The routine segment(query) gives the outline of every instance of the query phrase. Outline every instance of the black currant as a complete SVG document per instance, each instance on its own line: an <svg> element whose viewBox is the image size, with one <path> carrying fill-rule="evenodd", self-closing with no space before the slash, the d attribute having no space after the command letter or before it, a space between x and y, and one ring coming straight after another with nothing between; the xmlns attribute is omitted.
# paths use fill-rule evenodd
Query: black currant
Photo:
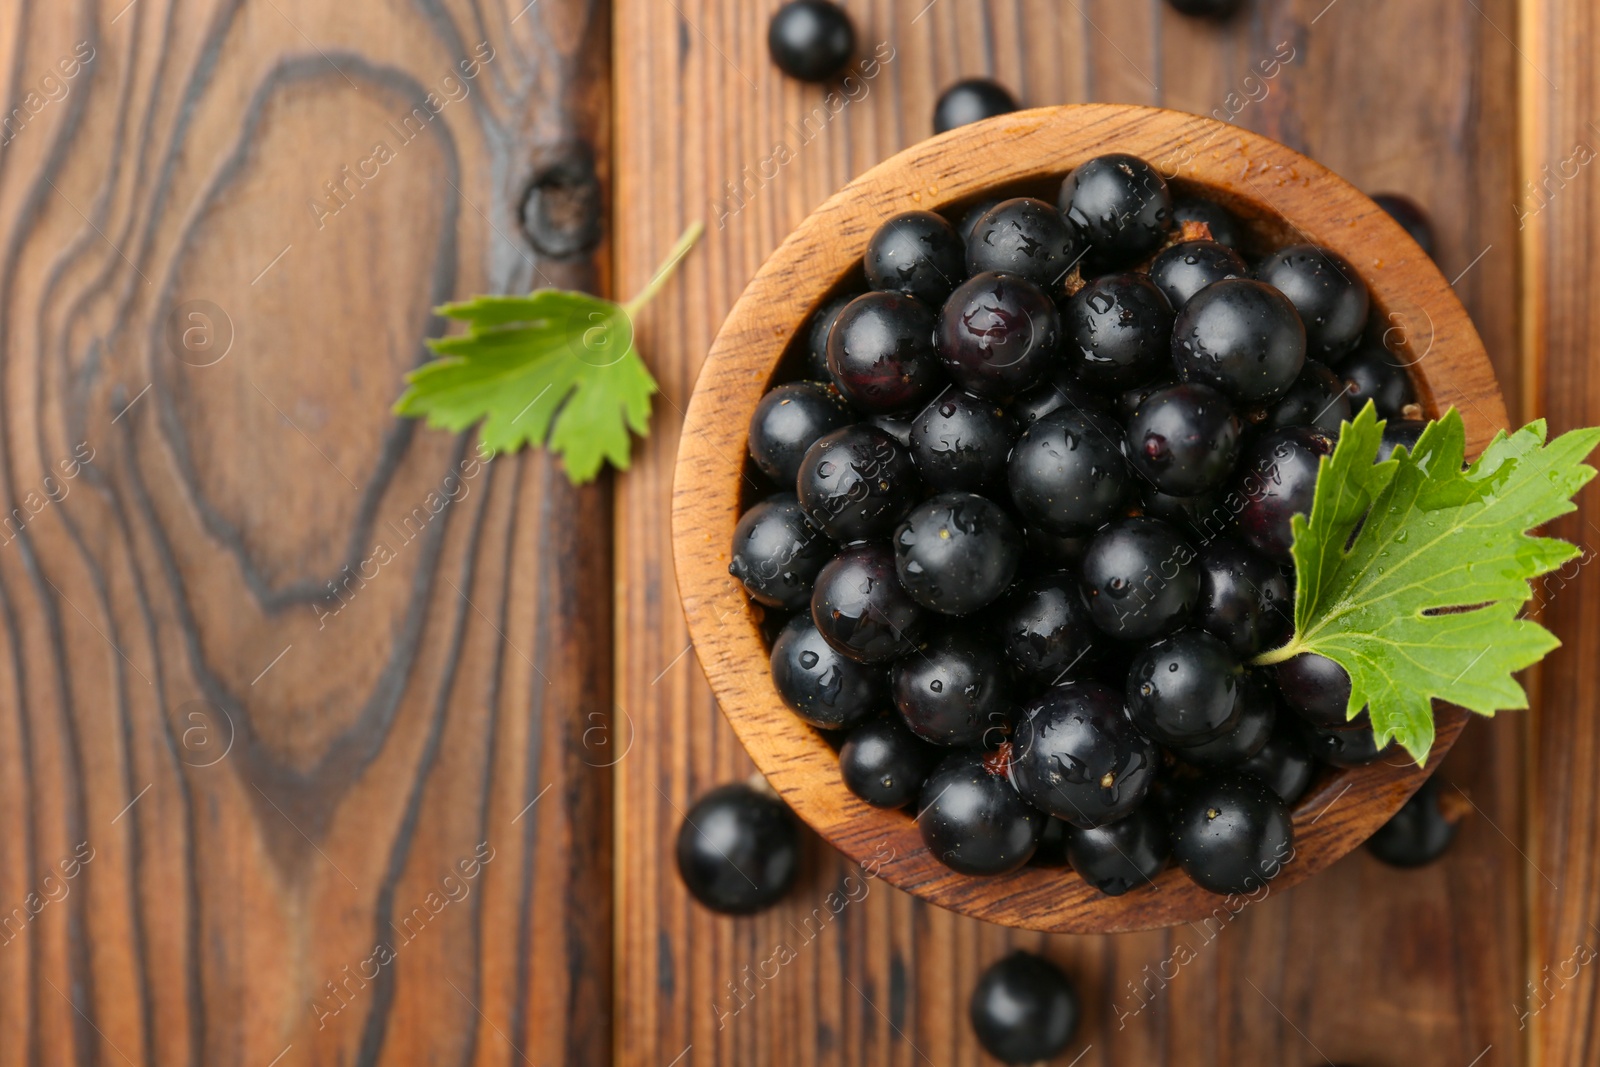
<svg viewBox="0 0 1600 1067"><path fill-rule="evenodd" d="M837 541L846 542L889 535L915 500L920 489L911 456L890 434L875 426L858 424L827 433L807 450L797 478L797 495L809 518Z"/></svg>
<svg viewBox="0 0 1600 1067"><path fill-rule="evenodd" d="M1236 12L1241 5L1242 0L1168 0L1169 4L1178 12L1187 16L1217 20L1226 19Z"/></svg>
<svg viewBox="0 0 1600 1067"><path fill-rule="evenodd" d="M1150 885L1167 864L1170 852L1169 830L1165 814L1153 800L1148 799L1131 813L1118 820L1088 830L1067 825L1067 855L1072 868L1087 882L1104 895L1116 896Z"/></svg>
<svg viewBox="0 0 1600 1067"><path fill-rule="evenodd" d="M1003 484L1014 433L1013 422L998 404L950 387L918 414L912 422L909 443L912 457L925 485L934 490L992 491Z"/></svg>
<svg viewBox="0 0 1600 1067"><path fill-rule="evenodd" d="M828 337L828 362L831 378L849 401L864 412L874 413L892 412L925 404L942 388L938 356L934 347L934 315L924 303L899 293L873 292L857 297L840 312Z"/></svg>
<svg viewBox="0 0 1600 1067"><path fill-rule="evenodd" d="M1403 418L1405 406L1416 402L1415 388L1406 370L1388 350L1377 344L1369 344L1358 349L1342 361L1337 372L1346 385L1352 412L1359 412L1370 400L1373 404L1379 417L1387 420Z"/></svg>
<svg viewBox="0 0 1600 1067"><path fill-rule="evenodd" d="M1130 266L1150 256L1162 245L1172 224L1173 201L1167 183L1156 169L1140 158L1125 154L1111 154L1093 158L1076 167L1063 182L1058 198L1058 206L1090 249L1084 259L1092 271Z"/></svg>
<svg viewBox="0 0 1600 1067"><path fill-rule="evenodd" d="M1242 424L1226 396L1211 387L1197 383L1185 383L1160 390L1146 397L1127 422L1128 457L1131 464L1162 492L1174 496L1192 497L1217 488L1229 476L1239 455Z"/></svg>
<svg viewBox="0 0 1600 1067"><path fill-rule="evenodd" d="M1371 199L1396 221L1430 258L1435 254L1435 240L1431 223L1425 210L1414 201L1402 194L1374 194Z"/></svg>
<svg viewBox="0 0 1600 1067"><path fill-rule="evenodd" d="M1055 965L1042 957L1018 950L991 965L980 978L969 1001L969 1017L980 1044L988 1054L1005 1064L1029 1064L1053 1058L1068 1046L1076 1030L1080 1013L1079 998L1068 977Z"/></svg>
<svg viewBox="0 0 1600 1067"><path fill-rule="evenodd" d="M1217 537L1199 548L1200 598L1196 620L1201 627L1224 641L1234 655L1244 660L1285 643L1293 632L1293 589L1280 565L1252 550L1233 537Z"/></svg>
<svg viewBox="0 0 1600 1067"><path fill-rule="evenodd" d="M1394 753L1398 746L1392 741L1381 749L1377 747L1375 733L1368 724L1338 729L1331 729L1313 726L1307 729L1307 738L1312 756L1317 761L1341 768L1352 768L1365 766Z"/></svg>
<svg viewBox="0 0 1600 1067"><path fill-rule="evenodd" d="M1043 201L1030 198L1015 198L1000 202L975 222L967 245L966 262L969 275L993 271L1021 277L1050 292L1057 290L1078 257L1079 245L1073 229L1054 207Z"/></svg>
<svg viewBox="0 0 1600 1067"><path fill-rule="evenodd" d="M881 668L864 665L837 652L818 632L808 612L791 618L773 643L770 661L771 674L779 696L804 721L823 730L850 727L885 706L887 695L887 673Z"/></svg>
<svg viewBox="0 0 1600 1067"><path fill-rule="evenodd" d="M1029 865L1043 867L1063 867L1068 865L1067 848L1067 832L1071 828L1062 820L1047 816L1045 823L1045 828Z"/></svg>
<svg viewBox="0 0 1600 1067"><path fill-rule="evenodd" d="M1079 827L1095 827L1114 821L1132 812L1146 796L1160 768L1157 753L1151 741L1137 730L1129 717L1120 693L1108 686L1092 682L1057 685L1023 708L1011 741L1011 778L1018 791L1037 808Z"/></svg>
<svg viewBox="0 0 1600 1067"><path fill-rule="evenodd" d="M1441 808L1441 781L1435 776L1427 779L1392 818L1367 841L1368 850L1382 862L1399 868L1413 868L1426 865L1440 858L1455 839L1459 825Z"/></svg>
<svg viewBox="0 0 1600 1067"><path fill-rule="evenodd" d="M1236 251L1242 242L1241 228L1237 219L1230 211L1213 201L1200 198L1184 198L1177 201L1174 207L1174 222L1179 225L1187 223L1205 224L1209 228L1210 240Z"/></svg>
<svg viewBox="0 0 1600 1067"><path fill-rule="evenodd" d="M1040 383L1017 396L1008 406L1007 410L1019 429L1025 430L1044 416L1063 408L1092 412L1102 415L1109 414L1109 409L1104 398L1084 387L1067 368L1056 367Z"/></svg>
<svg viewBox="0 0 1600 1067"><path fill-rule="evenodd" d="M832 378L827 361L827 341L833 325L842 309L861 294L857 292L847 292L828 299L813 312L805 329L805 376L820 382L831 382Z"/></svg>
<svg viewBox="0 0 1600 1067"><path fill-rule="evenodd" d="M1127 705L1133 722L1146 735L1160 744L1177 747L1201 744L1230 732L1238 724L1245 702L1240 698L1245 672L1221 640L1203 630L1186 629L1146 647L1135 655L1126 682Z"/></svg>
<svg viewBox="0 0 1600 1067"><path fill-rule="evenodd" d="M963 125L1015 111L1019 105L1010 92L996 82L982 78L970 78L954 83L941 94L936 103L933 119L934 133L940 134Z"/></svg>
<svg viewBox="0 0 1600 1067"><path fill-rule="evenodd" d="M1197 744L1172 749L1175 756L1192 765L1207 768L1233 767L1259 752L1271 737L1277 721L1277 702L1270 681L1259 675L1247 672L1238 692L1238 718L1231 729L1217 737Z"/></svg>
<svg viewBox="0 0 1600 1067"><path fill-rule="evenodd" d="M980 219L1007 197L986 197L963 209L959 220L952 220L964 243L971 243L973 230Z"/></svg>
<svg viewBox="0 0 1600 1067"><path fill-rule="evenodd" d="M819 82L827 81L840 73L849 62L855 47L854 29L849 17L841 7L827 0L790 0L774 14L769 25L768 42L770 54L776 66L785 73L800 80Z"/></svg>
<svg viewBox="0 0 1600 1067"><path fill-rule="evenodd" d="M996 745L1007 736L1015 713L1008 671L998 649L970 630L950 627L939 629L913 653L898 660L891 669L891 696L904 722L919 738L941 745L971 747Z"/></svg>
<svg viewBox="0 0 1600 1067"><path fill-rule="evenodd" d="M1279 691L1288 707L1311 727L1335 730L1369 726L1370 721L1364 708L1353 720L1347 715L1352 686L1349 675L1339 663L1322 655L1306 652L1275 665L1275 675Z"/></svg>
<svg viewBox="0 0 1600 1067"><path fill-rule="evenodd" d="M1168 369L1174 313L1167 299L1146 274L1118 273L1095 278L1066 300L1062 314L1063 348L1079 379L1092 388L1115 391L1125 389L1156 378Z"/></svg>
<svg viewBox="0 0 1600 1067"><path fill-rule="evenodd" d="M987 605L1003 593L1016 574L1023 545L1021 533L1004 509L983 496L958 490L936 494L912 509L893 537L895 563L901 585L919 605L944 614L962 616Z"/></svg>
<svg viewBox="0 0 1600 1067"><path fill-rule="evenodd" d="M854 422L855 416L849 406L835 390L818 382L804 381L780 385L766 393L757 404L749 425L749 452L757 467L783 489L793 488L805 452L819 437Z"/></svg>
<svg viewBox="0 0 1600 1067"><path fill-rule="evenodd" d="M966 276L964 243L952 225L940 215L915 209L892 216L880 225L869 241L863 263L869 285L876 290L897 292L915 299L931 308L937 308Z"/></svg>
<svg viewBox="0 0 1600 1067"><path fill-rule="evenodd" d="M844 782L851 792L869 804L885 808L901 808L916 799L927 776L940 758L939 751L915 736L898 717L888 716L867 722L851 731L839 751L840 772Z"/></svg>
<svg viewBox="0 0 1600 1067"><path fill-rule="evenodd" d="M1305 329L1307 354L1310 358L1332 361L1347 353L1358 341L1366 324L1369 304L1368 289L1351 263L1338 253L1309 243L1280 248L1260 262L1255 271L1257 278L1283 292L1298 312Z"/></svg>
<svg viewBox="0 0 1600 1067"><path fill-rule="evenodd" d="M1042 381L1060 351L1061 327L1059 310L1038 286L1021 277L984 271L962 283L942 306L937 319L937 349L947 375L962 389L980 396L1005 399Z"/></svg>
<svg viewBox="0 0 1600 1067"><path fill-rule="evenodd" d="M1162 251L1151 264L1150 277L1166 297L1172 308L1181 310L1194 295L1209 285L1224 279L1249 277L1249 271L1243 259L1229 247L1214 240L1191 240L1178 243Z"/></svg>
<svg viewBox="0 0 1600 1067"><path fill-rule="evenodd" d="M1099 630L1092 623L1075 574L1066 571L1018 580L996 607L992 622L999 630L1001 646L1009 662L1024 676L1049 684L1057 684L1076 673L1078 678L1094 660Z"/></svg>
<svg viewBox="0 0 1600 1067"><path fill-rule="evenodd" d="M1353 414L1347 384L1323 363L1308 358L1296 380L1268 411L1264 424L1268 429L1295 426L1312 426L1334 439L1339 435L1342 423L1350 420Z"/></svg>
<svg viewBox="0 0 1600 1067"><path fill-rule="evenodd" d="M912 650L926 620L923 611L896 579L893 552L879 541L848 546L822 567L816 577L811 598L811 618L824 639L840 653L864 663L882 663Z"/></svg>
<svg viewBox="0 0 1600 1067"><path fill-rule="evenodd" d="M867 419L867 423L885 432L900 445L909 450L911 443L912 421L915 413L895 412L874 414Z"/></svg>
<svg viewBox="0 0 1600 1067"><path fill-rule="evenodd" d="M1205 890L1221 894L1241 894L1257 891L1280 872L1293 857L1293 826L1286 803L1262 781L1250 775L1222 772L1200 780L1184 792L1173 821L1172 853L1175 860L1190 877Z"/></svg>
<svg viewBox="0 0 1600 1067"><path fill-rule="evenodd" d="M1082 566L1082 582L1092 620L1107 634L1125 640L1147 640L1176 630L1188 619L1199 597L1199 570L1195 562L1195 552L1171 525L1157 519L1139 516L1116 521L1098 532L1091 542Z"/></svg>
<svg viewBox="0 0 1600 1067"><path fill-rule="evenodd" d="M689 810L676 838L676 859L680 876L692 895L707 908L729 914L750 914L770 907L790 891L799 867L800 837L797 821L780 799L745 784L730 784L712 790L698 799Z"/></svg>
<svg viewBox="0 0 1600 1067"><path fill-rule="evenodd" d="M1331 454L1334 444L1324 433L1304 426L1267 431L1247 449L1237 469L1233 498L1238 506L1238 523L1241 534L1254 549L1275 560L1288 564L1293 537L1291 518L1294 514L1310 515L1321 457Z"/></svg>
<svg viewBox="0 0 1600 1067"><path fill-rule="evenodd" d="M1386 422L1381 439L1376 462L1382 462L1391 458L1397 448L1403 448L1413 453L1421 435L1427 424L1420 420L1391 419Z"/></svg>
<svg viewBox="0 0 1600 1067"><path fill-rule="evenodd" d="M1013 502L1025 521L1063 535L1074 536L1093 532L1116 514L1129 494L1130 472L1122 450L1123 428L1102 411L1066 406L1037 419L1017 440L1008 463L1008 481Z"/></svg>
<svg viewBox="0 0 1600 1067"><path fill-rule="evenodd" d="M1304 794L1314 776L1315 766L1302 729L1288 716L1280 716L1269 739L1256 753L1235 765L1235 770L1253 775L1262 780L1290 806Z"/></svg>
<svg viewBox="0 0 1600 1067"><path fill-rule="evenodd" d="M1306 355L1306 334L1296 310L1287 297L1273 287L1256 280L1239 278L1217 281L1193 296L1177 316L1172 339L1172 357L1181 379L1213 385L1244 406L1269 401L1289 388L1301 371Z"/></svg>
<svg viewBox="0 0 1600 1067"><path fill-rule="evenodd" d="M1160 378L1121 391L1116 397L1112 407L1116 415L1124 422L1136 412L1146 399L1158 392L1178 384L1175 378L1169 374Z"/></svg>
<svg viewBox="0 0 1600 1067"><path fill-rule="evenodd" d="M752 598L764 605L797 611L809 604L814 579L833 553L832 543L807 519L794 494L781 493L757 503L740 518L735 530L729 573L739 580Z"/></svg>
<svg viewBox="0 0 1600 1067"><path fill-rule="evenodd" d="M960 751L951 754L938 765L923 785L916 820L925 845L936 858L958 872L970 875L1001 875L1016 870L1030 859L1044 828L1046 816L1027 804L1008 779L1005 767L1005 747L999 752Z"/></svg>

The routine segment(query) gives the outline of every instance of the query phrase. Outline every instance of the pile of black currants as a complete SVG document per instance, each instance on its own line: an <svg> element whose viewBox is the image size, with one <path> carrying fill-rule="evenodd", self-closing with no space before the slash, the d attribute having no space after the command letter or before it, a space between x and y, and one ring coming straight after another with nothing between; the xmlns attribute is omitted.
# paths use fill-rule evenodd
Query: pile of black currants
<svg viewBox="0 0 1600 1067"><path fill-rule="evenodd" d="M845 786L873 806L915 806L926 846L955 871L990 876L1058 858L1107 895L1144 887L1171 859L1212 892L1246 892L1270 879L1292 856L1291 806L1308 788L1318 763L1350 768L1379 758L1366 717L1345 721L1350 679L1331 660L1301 656L1267 673L1247 663L1292 634L1291 514L1308 512L1320 463L1351 413L1370 400L1389 421L1389 446L1414 441L1420 415L1406 370L1387 349L1358 271L1334 250L1308 245L1261 249L1243 222L1213 200L1179 197L1148 162L1121 153L1088 160L1064 178L1056 204L1024 195L978 204L956 220L920 210L889 217L868 242L861 265L866 287L825 302L798 340L787 377L760 400L748 430L753 479L770 484L738 522L729 566L764 614L776 690L801 719L837 740Z"/></svg>

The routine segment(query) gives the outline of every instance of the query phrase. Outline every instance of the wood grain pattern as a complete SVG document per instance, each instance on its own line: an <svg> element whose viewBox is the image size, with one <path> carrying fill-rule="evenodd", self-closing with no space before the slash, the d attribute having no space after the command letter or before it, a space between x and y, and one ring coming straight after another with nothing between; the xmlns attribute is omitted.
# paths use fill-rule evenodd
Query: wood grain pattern
<svg viewBox="0 0 1600 1067"><path fill-rule="evenodd" d="M1483 345L1438 269L1394 221L1347 183L1290 149L1215 120L1130 105L1078 105L1018 112L915 145L867 171L809 215L765 263L725 320L703 367L686 413L673 490L674 560L691 638L720 705L756 766L802 818L853 862L866 866L886 843L897 859L881 867L884 881L944 907L996 923L1050 932L1118 932L1202 921L1220 902L1173 868L1157 878L1152 890L1109 899L1057 870L1030 867L1001 878L961 877L934 858L906 813L877 810L854 797L839 782L836 754L823 735L799 722L780 700L771 682L759 616L728 571L735 526L745 505L745 465L730 468L723 457L746 453L749 416L809 315L858 261L881 219L915 208L946 209L1009 188L1051 182L1078 163L1115 150L1150 159L1175 185L1176 195L1202 195L1226 202L1266 246L1304 239L1335 249L1363 273L1380 319L1397 308L1424 309L1433 325L1429 351L1402 349L1428 411L1462 410L1472 455L1507 426L1504 409ZM1341 858L1389 819L1429 772L1384 764L1324 776L1295 808L1295 855L1271 889L1288 889ZM1458 712L1444 718L1429 763L1446 755L1466 720ZM1321 818L1337 797L1337 812Z"/></svg>
<svg viewBox="0 0 1600 1067"><path fill-rule="evenodd" d="M979 969L1014 944L1046 951L1078 979L1089 1014L1065 1062L1223 1064L1340 1062L1465 1065L1492 1047L1488 1063L1525 1062L1512 1000L1523 965L1520 799L1522 736L1516 715L1469 728L1443 768L1479 809L1446 864L1400 875L1359 854L1222 925L1102 937L1033 935L961 918L861 876L824 846L813 851L794 899L768 915L731 922L698 910L674 882L669 846L683 810L705 787L749 773L750 765L700 677L675 607L658 586L668 571L667 490L685 402L721 317L780 240L827 196L880 159L927 136L934 93L962 74L995 73L1031 105L1098 99L1212 110L1319 158L1366 189L1408 192L1432 210L1441 234L1440 264L1473 315L1513 409L1520 403L1515 325L1503 302L1516 283L1514 218L1502 210L1513 179L1503 148L1513 129L1515 50L1497 28L1515 24L1507 0L1464 6L1430 0L1257 3L1224 28L1181 19L1157 4L1018 2L849 2L866 54L885 41L895 57L832 114L825 90L784 81L766 62L763 32L774 3L623 0L617 28L619 290L637 289L688 219L706 218L710 235L641 325L641 341L666 390L653 437L618 490L618 698L641 730L618 782L618 1062L771 1063L971 1064L981 1061L964 1018L966 990ZM1295 54L1279 77L1263 83L1255 67L1286 42ZM821 925L829 891L855 885L857 898ZM779 944L795 948L793 961L771 968ZM780 142L790 149L786 163L766 166ZM804 123L821 106L827 121Z"/></svg>
<svg viewBox="0 0 1600 1067"><path fill-rule="evenodd" d="M472 444L396 420L388 406L440 324L429 307L474 292L604 284L605 266L572 210L606 176L608 9L582 0L547 0L536 7L445 0L393 5L261 0L183 6L160 1L18 2L1 14L0 249L0 793L0 1064L602 1063L610 1054L609 757L591 728L609 723L610 503L603 489L576 490L542 457L477 462ZM529 188L538 190L527 227L569 258L536 255L520 220Z"/></svg>

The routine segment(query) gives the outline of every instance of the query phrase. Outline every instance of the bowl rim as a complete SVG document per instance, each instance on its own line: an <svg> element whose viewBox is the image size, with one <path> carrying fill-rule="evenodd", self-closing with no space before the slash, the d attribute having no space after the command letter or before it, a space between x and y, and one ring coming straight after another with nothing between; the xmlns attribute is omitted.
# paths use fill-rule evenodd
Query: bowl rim
<svg viewBox="0 0 1600 1067"><path fill-rule="evenodd" d="M987 878L960 875L933 858L906 812L872 808L844 788L833 747L784 705L772 685L757 612L726 568L745 475L748 417L797 331L857 261L875 227L890 214L967 203L994 189L1058 179L1083 159L1124 151L1158 165L1164 176L1214 194L1300 239L1336 249L1355 265L1396 336L1385 338L1405 356L1429 418L1454 405L1463 417L1471 456L1508 425L1492 365L1464 309L1433 261L1379 206L1330 170L1276 141L1211 118L1138 105L1074 104L1019 111L962 127L911 146L854 178L803 220L763 264L730 311L702 366L685 414L674 473L672 531L677 581L691 639L719 706L755 764L801 819L868 873L932 903L998 924L1041 931L1091 933L1148 929L1236 914L1241 907L1311 877L1355 848L1402 805L1454 743L1469 716L1459 708L1441 706L1427 769L1386 761L1321 776L1294 806L1295 855L1277 878L1250 896L1224 897L1205 892L1170 865L1150 886L1116 897L1104 897L1066 869L1028 865L1013 874Z"/></svg>

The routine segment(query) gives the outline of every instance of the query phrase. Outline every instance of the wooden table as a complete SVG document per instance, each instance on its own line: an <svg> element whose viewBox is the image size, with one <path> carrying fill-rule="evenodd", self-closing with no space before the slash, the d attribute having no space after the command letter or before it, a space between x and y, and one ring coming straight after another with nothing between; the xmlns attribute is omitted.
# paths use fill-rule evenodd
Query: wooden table
<svg viewBox="0 0 1600 1067"><path fill-rule="evenodd" d="M1012 944L1044 951L1074 974L1086 999L1076 1063L1488 1065L1600 1063L1594 948L1600 945L1600 734L1595 714L1600 577L1581 564L1543 595L1544 618L1567 643L1530 681L1537 710L1475 725L1443 769L1477 808L1445 863L1401 874L1360 855L1222 926L1107 938L1025 936L961 919L878 885L812 936L802 923L852 869L814 843L792 900L756 919L719 919L691 904L675 878L668 846L692 797L750 771L688 649L668 555L668 491L681 410L719 320L768 251L824 196L883 156L928 135L935 92L963 74L994 74L1031 103L1124 100L1217 114L1310 153L1369 190L1407 192L1434 214L1441 264L1477 320L1514 414L1566 427L1598 420L1600 186L1591 172L1600 90L1592 72L1600 12L1581 0L1258 0L1224 29L1179 18L1155 0L846 0L880 74L838 97L779 77L763 49L771 0L431 0L376 2L16 0L4 17L0 165L0 668L0 1064L601 1064L968 1064L981 1062L963 1014L975 974ZM577 491L540 455L476 463L471 443L395 420L388 408L447 297L552 285L633 294L691 220L709 234L640 323L640 342L664 390L632 471ZM1559 529L1594 553L1599 495ZM775 972L765 963L783 943L796 958Z"/></svg>

